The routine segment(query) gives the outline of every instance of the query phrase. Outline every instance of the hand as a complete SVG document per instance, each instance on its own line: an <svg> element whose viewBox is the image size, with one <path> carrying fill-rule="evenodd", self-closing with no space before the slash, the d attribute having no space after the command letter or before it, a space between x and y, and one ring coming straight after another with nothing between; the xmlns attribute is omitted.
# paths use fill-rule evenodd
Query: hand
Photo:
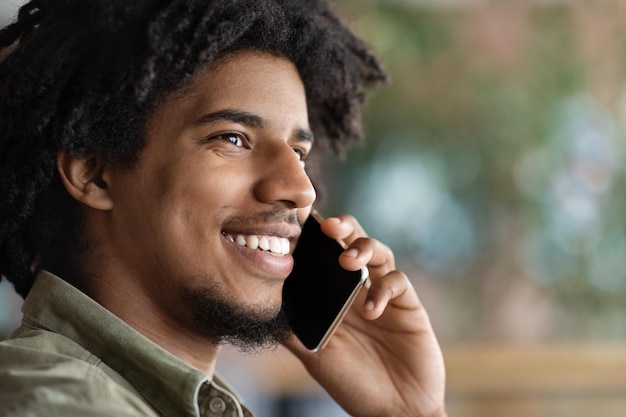
<svg viewBox="0 0 626 417"><path fill-rule="evenodd" d="M367 236L356 220L349 215L326 219L322 224L322 230L329 236L343 241L349 246L339 259L341 266L348 270L357 270L366 264L370 272L368 284L362 291L327 346L320 353L311 353L292 335L285 345L303 362L308 371L349 414L356 417L406 416L415 417L427 416L438 417L446 416L444 403L445 383L445 372L443 358L427 314L414 289L405 274L396 270L393 254L387 246Z"/></svg>

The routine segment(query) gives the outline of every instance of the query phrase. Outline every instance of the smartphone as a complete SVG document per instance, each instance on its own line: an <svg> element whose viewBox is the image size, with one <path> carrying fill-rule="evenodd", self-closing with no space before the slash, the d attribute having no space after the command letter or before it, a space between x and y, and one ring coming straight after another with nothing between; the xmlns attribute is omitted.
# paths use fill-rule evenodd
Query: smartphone
<svg viewBox="0 0 626 417"><path fill-rule="evenodd" d="M292 330L307 349L318 352L327 344L357 295L369 275L367 268L356 271L347 271L339 265L338 258L345 249L344 244L325 235L320 228L321 216L314 210L303 226L302 232L293 255L294 259L294 269L285 282L283 288L283 309Z"/></svg>

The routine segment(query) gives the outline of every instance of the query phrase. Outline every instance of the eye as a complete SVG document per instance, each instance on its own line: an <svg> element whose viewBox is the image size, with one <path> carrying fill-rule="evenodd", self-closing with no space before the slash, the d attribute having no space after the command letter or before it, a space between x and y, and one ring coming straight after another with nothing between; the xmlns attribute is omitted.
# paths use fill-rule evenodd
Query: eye
<svg viewBox="0 0 626 417"><path fill-rule="evenodd" d="M213 136L212 139L219 139L238 147L242 147L246 144L246 139L244 135L240 133L234 132L226 132Z"/></svg>
<svg viewBox="0 0 626 417"><path fill-rule="evenodd" d="M293 148L294 151L298 157L298 158L300 161L304 161L306 159L307 153L303 149L297 148Z"/></svg>
<svg viewBox="0 0 626 417"><path fill-rule="evenodd" d="M300 143L294 143L291 148L295 153L298 159L303 166L311 153L311 142L304 141Z"/></svg>

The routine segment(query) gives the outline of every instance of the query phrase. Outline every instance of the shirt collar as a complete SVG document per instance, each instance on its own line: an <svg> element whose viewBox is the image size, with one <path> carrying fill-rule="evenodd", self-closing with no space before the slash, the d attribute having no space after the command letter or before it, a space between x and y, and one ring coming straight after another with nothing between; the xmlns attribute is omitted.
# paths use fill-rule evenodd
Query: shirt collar
<svg viewBox="0 0 626 417"><path fill-rule="evenodd" d="M128 382L154 407L164 415L198 415L198 397L201 385L210 380L206 374L187 364L139 333L94 300L60 278L46 271L40 271L23 307L24 318L40 327L61 334L77 343L99 358Z"/></svg>

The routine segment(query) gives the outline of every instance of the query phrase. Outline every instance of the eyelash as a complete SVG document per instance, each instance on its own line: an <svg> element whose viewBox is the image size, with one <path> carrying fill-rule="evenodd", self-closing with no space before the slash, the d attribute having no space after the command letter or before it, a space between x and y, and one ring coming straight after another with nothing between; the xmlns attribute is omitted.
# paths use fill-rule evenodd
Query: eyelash
<svg viewBox="0 0 626 417"><path fill-rule="evenodd" d="M306 150L305 150L301 148L295 147L293 148L294 152L298 155L300 161L304 163L307 158L308 154Z"/></svg>
<svg viewBox="0 0 626 417"><path fill-rule="evenodd" d="M247 142L246 136L240 133L236 132L224 132L226 133L221 133L211 137L210 139L220 139L225 141L238 147L244 147ZM304 163L308 156L307 150L299 147L292 147L293 150L296 154L301 162ZM235 137L241 144L239 145L227 139Z"/></svg>
<svg viewBox="0 0 626 417"><path fill-rule="evenodd" d="M226 132L214 136L211 138L216 139L221 139L236 146L241 147L245 146L245 145L247 141L246 137L243 134L235 132ZM241 143L240 145L232 141L228 140L228 138L232 138L234 137Z"/></svg>

